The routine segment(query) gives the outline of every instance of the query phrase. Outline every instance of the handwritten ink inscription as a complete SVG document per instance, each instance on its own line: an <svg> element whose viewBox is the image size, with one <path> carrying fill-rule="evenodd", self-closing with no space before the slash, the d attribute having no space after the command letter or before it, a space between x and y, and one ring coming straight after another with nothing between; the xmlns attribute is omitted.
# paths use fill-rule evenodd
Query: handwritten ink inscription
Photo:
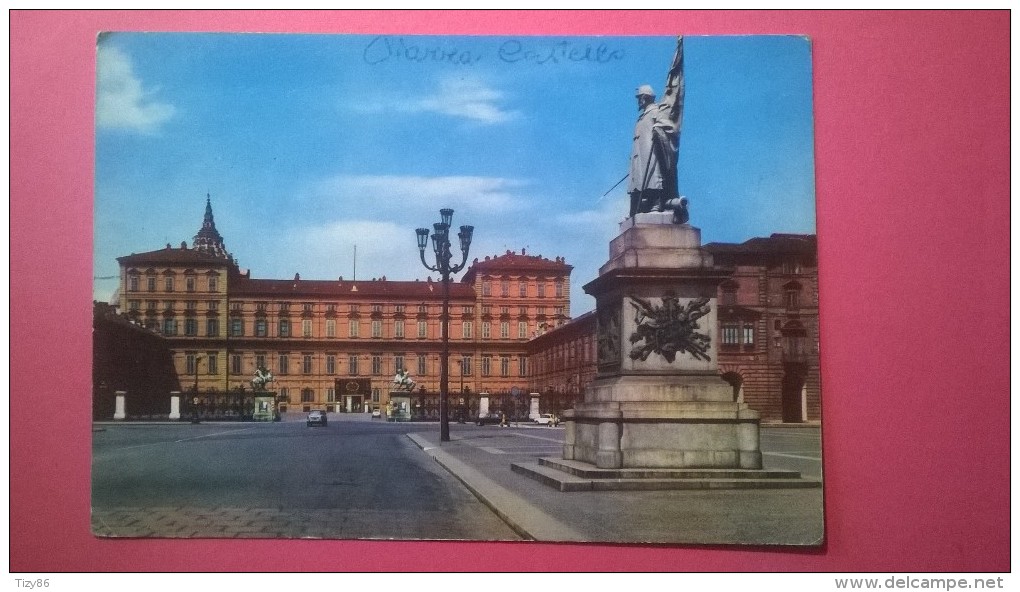
<svg viewBox="0 0 1020 592"><path fill-rule="evenodd" d="M513 64L548 65L579 63L605 64L625 59L625 52L604 43L581 39L556 41L538 39L525 41L514 39L503 41L490 54L478 47L467 49L456 45L454 40L446 41L434 38L410 39L402 37L377 36L368 43L363 52L363 61L370 65L401 62L410 63L441 63L470 66L487 60Z"/></svg>

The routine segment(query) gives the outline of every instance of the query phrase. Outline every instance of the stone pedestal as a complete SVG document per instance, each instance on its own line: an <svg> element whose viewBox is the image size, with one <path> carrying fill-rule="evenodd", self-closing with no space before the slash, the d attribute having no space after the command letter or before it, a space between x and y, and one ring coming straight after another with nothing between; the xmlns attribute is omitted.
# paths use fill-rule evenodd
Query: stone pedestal
<svg viewBox="0 0 1020 592"><path fill-rule="evenodd" d="M479 394L479 403L478 418L484 418L488 416L490 412L489 410L490 394L484 392Z"/></svg>
<svg viewBox="0 0 1020 592"><path fill-rule="evenodd" d="M528 418L534 421L539 417L540 413L540 405L539 407L540 393L530 393L530 404Z"/></svg>
<svg viewBox="0 0 1020 592"><path fill-rule="evenodd" d="M170 407L169 420L178 420L181 418L180 409L180 392L172 391L170 399Z"/></svg>
<svg viewBox="0 0 1020 592"><path fill-rule="evenodd" d="M732 387L718 376L717 286L729 274L714 267L711 254L701 249L700 230L689 225L673 225L671 213L639 214L621 224L621 234L611 241L609 261L601 267L599 277L583 287L597 302L598 375L586 390L583 402L562 414L567 426L563 458L609 469L668 468L761 469L762 461L759 445L759 414L735 399Z"/></svg>
<svg viewBox="0 0 1020 592"><path fill-rule="evenodd" d="M126 391L115 391L115 407L114 420L122 420L126 419Z"/></svg>

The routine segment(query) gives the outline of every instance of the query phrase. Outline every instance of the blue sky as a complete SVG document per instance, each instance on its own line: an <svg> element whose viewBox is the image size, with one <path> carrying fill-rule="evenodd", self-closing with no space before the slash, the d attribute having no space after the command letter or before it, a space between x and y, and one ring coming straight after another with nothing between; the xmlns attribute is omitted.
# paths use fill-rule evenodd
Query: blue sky
<svg viewBox="0 0 1020 592"><path fill-rule="evenodd" d="M201 224L207 192L227 248L255 278L352 278L357 244L357 278L423 279L429 275L418 259L414 229L438 221L440 207L454 208L454 225L475 225L470 259L522 249L551 258L562 256L573 266L571 314L578 315L595 306L580 286L595 278L627 209L626 182L603 196L626 172L637 108L633 89L646 82L660 92L675 49L675 37L463 37L111 33L99 38L97 68L94 298L107 301L116 287L117 257L192 241ZM685 37L686 100L680 149L679 187L691 202L691 224L702 229L703 242L738 242L776 232L815 233L810 41L796 36L700 37Z"/></svg>

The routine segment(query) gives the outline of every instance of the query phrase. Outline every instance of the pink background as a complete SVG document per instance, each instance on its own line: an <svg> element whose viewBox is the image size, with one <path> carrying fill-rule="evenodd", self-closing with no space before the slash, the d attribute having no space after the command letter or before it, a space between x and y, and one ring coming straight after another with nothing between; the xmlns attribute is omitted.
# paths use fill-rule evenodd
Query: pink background
<svg viewBox="0 0 1020 592"><path fill-rule="evenodd" d="M259 12L103 12L14 12L11 16L11 210L10 567L12 571L207 571L251 569L251 557L263 556L290 570L363 570L395 565L379 558L398 556L407 570L474 569L626 571L1001 571L1010 570L1009 293L1010 22L1008 12L551 12L281 13ZM107 540L93 538L89 529L92 174L95 37L102 30L360 33L643 35L797 33L813 39L814 60L827 545L821 550L506 543L329 541Z"/></svg>

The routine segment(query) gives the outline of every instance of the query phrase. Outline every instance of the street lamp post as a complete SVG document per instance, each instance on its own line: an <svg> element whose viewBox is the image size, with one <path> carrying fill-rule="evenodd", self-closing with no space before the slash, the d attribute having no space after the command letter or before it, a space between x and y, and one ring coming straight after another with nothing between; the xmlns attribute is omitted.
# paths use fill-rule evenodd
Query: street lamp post
<svg viewBox="0 0 1020 592"><path fill-rule="evenodd" d="M198 409L198 381L199 363L203 360L202 356L195 355L194 364L194 378L192 414L192 424L199 424Z"/></svg>
<svg viewBox="0 0 1020 592"><path fill-rule="evenodd" d="M425 258L425 249L428 244L430 232L426 227L416 229L418 246L422 263L428 269L440 273L442 280L442 291L443 303L441 320L442 332L442 344L440 390L440 440L444 442L449 441L448 397L449 361L449 286L450 276L463 270L466 263L473 232L473 226L461 226L458 236L462 255L462 262L458 265L451 265L452 256L449 235L452 222L453 210L448 208L440 209L441 221L433 224L432 241L436 262L435 266L429 265Z"/></svg>

